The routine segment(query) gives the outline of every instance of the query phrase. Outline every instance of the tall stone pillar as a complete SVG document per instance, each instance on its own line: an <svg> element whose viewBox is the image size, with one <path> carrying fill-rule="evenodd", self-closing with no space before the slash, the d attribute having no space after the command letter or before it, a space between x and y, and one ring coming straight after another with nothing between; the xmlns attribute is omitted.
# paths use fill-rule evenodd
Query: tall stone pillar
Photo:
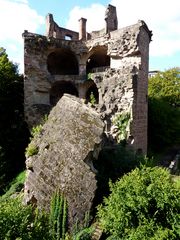
<svg viewBox="0 0 180 240"><path fill-rule="evenodd" d="M86 40L86 23L87 19L83 18L82 18L80 19L79 20L79 40Z"/></svg>

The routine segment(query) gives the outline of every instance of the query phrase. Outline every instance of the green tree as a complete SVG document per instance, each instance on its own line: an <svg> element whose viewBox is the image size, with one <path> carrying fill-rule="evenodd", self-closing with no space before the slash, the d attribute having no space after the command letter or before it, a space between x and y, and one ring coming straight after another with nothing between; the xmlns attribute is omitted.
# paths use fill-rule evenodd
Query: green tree
<svg viewBox="0 0 180 240"><path fill-rule="evenodd" d="M111 193L108 198L104 198L104 205L100 205L98 208L98 215L102 227L106 233L109 239L118 240L122 239L127 240L135 240L139 239L144 240L153 240L180 239L180 201L179 203L180 195L180 190L174 182L172 181L171 176L168 171L162 168L154 167L155 168L147 167L143 167L140 169L137 168L130 173L123 176L120 180L113 184L110 184Z"/></svg>
<svg viewBox="0 0 180 240"><path fill-rule="evenodd" d="M23 76L18 74L18 69L17 65L9 61L6 51L2 48L0 48L0 194L1 194L9 181L11 181L18 172L21 171L24 166L25 159L24 154L24 150L27 145L29 137L29 133L24 120L23 107L24 96L23 92Z"/></svg>
<svg viewBox="0 0 180 240"><path fill-rule="evenodd" d="M160 72L151 78L149 80L149 90L148 88L149 96L152 98L158 98L162 99L171 105L176 107L180 107L180 69L176 68L173 68L163 72Z"/></svg>
<svg viewBox="0 0 180 240"><path fill-rule="evenodd" d="M149 86L148 90L149 94L149 110L148 117L149 115L148 124L148 134L149 138L148 140L151 150L156 151L156 152L161 151L168 146L171 146L180 143L180 72L177 68L173 68L168 70L164 72L161 72L149 79Z"/></svg>

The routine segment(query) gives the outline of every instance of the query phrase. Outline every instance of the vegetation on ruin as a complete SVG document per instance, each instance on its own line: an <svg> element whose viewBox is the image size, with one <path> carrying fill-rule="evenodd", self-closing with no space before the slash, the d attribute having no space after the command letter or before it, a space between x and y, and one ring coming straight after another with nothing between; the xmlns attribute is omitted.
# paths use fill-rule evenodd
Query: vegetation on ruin
<svg viewBox="0 0 180 240"><path fill-rule="evenodd" d="M32 127L30 134L31 134L31 138L29 139L31 139L38 135L42 132L43 126L47 120L48 118L47 114L46 116L45 114L44 118L43 118L41 123L37 125Z"/></svg>
<svg viewBox="0 0 180 240"><path fill-rule="evenodd" d="M93 92L91 92L90 97L90 102L92 106L95 106L96 102L95 96L94 96Z"/></svg>
<svg viewBox="0 0 180 240"><path fill-rule="evenodd" d="M29 157L37 154L39 150L38 149L38 148L35 144L31 143L27 146L27 147L25 151L26 156Z"/></svg>
<svg viewBox="0 0 180 240"><path fill-rule="evenodd" d="M114 126L116 127L118 131L117 134L117 142L120 143L120 142L125 140L125 141L127 140L130 124L130 113L126 112L122 112L117 114L116 114L113 119L112 121Z"/></svg>

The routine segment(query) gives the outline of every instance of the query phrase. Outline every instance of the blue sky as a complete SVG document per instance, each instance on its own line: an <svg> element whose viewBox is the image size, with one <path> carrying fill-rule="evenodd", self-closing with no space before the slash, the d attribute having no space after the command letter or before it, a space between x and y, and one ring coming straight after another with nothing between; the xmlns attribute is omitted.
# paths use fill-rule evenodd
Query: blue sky
<svg viewBox="0 0 180 240"><path fill-rule="evenodd" d="M0 47L4 47L12 61L19 63L20 72L23 72L23 43L22 34L25 29L31 32L42 34L45 34L45 17L48 13L52 13L56 22L62 27L63 27L78 31L78 19L81 17L87 17L87 31L98 30L104 27L104 14L105 8L109 3L116 6L118 18L119 28L127 26L135 23L139 20L143 20L148 24L149 29L153 31L153 40L150 44L150 51L149 70L164 70L173 67L180 67L180 0L153 0L149 1L141 0L88 0L75 0L73 1L65 0L0 0Z"/></svg>

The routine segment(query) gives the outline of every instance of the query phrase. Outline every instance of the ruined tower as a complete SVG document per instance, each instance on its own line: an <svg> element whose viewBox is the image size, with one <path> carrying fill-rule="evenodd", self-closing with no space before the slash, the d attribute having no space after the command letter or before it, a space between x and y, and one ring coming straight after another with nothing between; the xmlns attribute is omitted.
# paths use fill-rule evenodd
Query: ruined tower
<svg viewBox="0 0 180 240"><path fill-rule="evenodd" d="M52 14L48 14L46 20L47 28L45 36L25 31L23 35L24 39L24 62L25 66L24 81L24 103L26 120L30 128L40 122L44 115L50 113L47 121L44 125L40 134L35 136L31 142L31 146L36 149L36 154L26 154L27 177L25 182L24 199L26 203L34 203L40 208L49 210L52 194L58 189L66 197L68 204L68 219L70 228L78 222L83 223L85 214L91 211L98 188L97 171L92 164L97 160L101 149L108 145L108 149L116 151L119 141L126 140L127 146L138 152L147 153L147 100L148 78L149 44L152 35L144 21L139 21L135 24L121 29L117 29L117 21L116 10L114 6L108 5L105 16L105 28L90 33L86 32L86 18L79 19L79 33L60 27L54 22Z"/></svg>
<svg viewBox="0 0 180 240"><path fill-rule="evenodd" d="M106 135L111 141L116 141L116 130L113 125L113 119L119 114L128 113L130 117L129 128L126 135L131 146L136 150L146 153L147 147L147 97L148 75L149 49L149 43L151 39L151 33L144 21L139 21L135 24L118 30L118 24L116 10L114 6L108 5L105 15L105 28L98 31L94 31L90 33L86 32L86 18L79 19L80 33L60 27L53 19L52 13L47 15L46 22L47 28L45 36L25 31L23 35L24 41L24 63L25 67L24 78L24 100L26 121L30 127L39 123L44 115L48 113L65 92L71 94L83 99L88 103L89 99L92 92L97 102L96 108L106 125Z"/></svg>

